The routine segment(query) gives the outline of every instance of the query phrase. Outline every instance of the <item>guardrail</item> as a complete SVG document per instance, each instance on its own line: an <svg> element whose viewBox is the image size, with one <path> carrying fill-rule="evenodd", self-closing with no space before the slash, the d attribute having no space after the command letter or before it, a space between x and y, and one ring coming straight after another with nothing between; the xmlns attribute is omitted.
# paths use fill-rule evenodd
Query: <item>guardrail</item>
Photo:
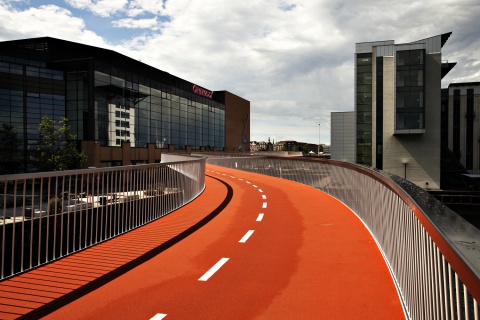
<svg viewBox="0 0 480 320"><path fill-rule="evenodd" d="M155 220L195 199L205 188L205 157L199 157L170 155L164 154L162 158L162 163L130 166L0 176L0 227L1 251L0 280L49 262L109 239Z"/></svg>
<svg viewBox="0 0 480 320"><path fill-rule="evenodd" d="M480 231L431 196L424 190L398 177L353 164L338 161L266 157L246 157L230 158L209 156L207 163L286 179L302 183L319 189L335 197L349 207L364 223L375 239L389 267L404 307L406 318L417 319L480 319L478 301L480 301Z"/></svg>

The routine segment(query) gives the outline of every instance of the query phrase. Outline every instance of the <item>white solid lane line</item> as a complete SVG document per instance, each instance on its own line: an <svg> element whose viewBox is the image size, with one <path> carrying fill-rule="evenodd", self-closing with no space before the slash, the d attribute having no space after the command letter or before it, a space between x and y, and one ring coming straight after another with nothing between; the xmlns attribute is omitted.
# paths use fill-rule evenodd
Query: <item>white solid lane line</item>
<svg viewBox="0 0 480 320"><path fill-rule="evenodd" d="M260 213L257 218L257 219L255 220L259 222L260 220L261 222L264 216L264 214L262 213Z"/></svg>
<svg viewBox="0 0 480 320"><path fill-rule="evenodd" d="M201 277L197 280L202 281L206 281L216 272L230 259L228 258L222 258L209 270Z"/></svg>
<svg viewBox="0 0 480 320"><path fill-rule="evenodd" d="M241 243L245 243L254 232L254 230L249 230L242 238L239 242Z"/></svg>
<svg viewBox="0 0 480 320"><path fill-rule="evenodd" d="M150 320L159 320L164 319L167 315L168 314L163 314L159 313L154 316L155 317L150 318Z"/></svg>

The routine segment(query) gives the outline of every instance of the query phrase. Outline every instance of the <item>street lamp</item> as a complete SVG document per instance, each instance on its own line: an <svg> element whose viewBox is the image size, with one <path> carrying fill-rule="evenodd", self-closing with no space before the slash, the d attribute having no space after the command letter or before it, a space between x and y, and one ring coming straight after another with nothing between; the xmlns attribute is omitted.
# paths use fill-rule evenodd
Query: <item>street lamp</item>
<svg viewBox="0 0 480 320"><path fill-rule="evenodd" d="M317 156L321 155L320 154L320 135L321 129L321 125L319 122L318 126L319 124L319 141L317 149Z"/></svg>
<svg viewBox="0 0 480 320"><path fill-rule="evenodd" d="M404 178L406 181L407 177L407 166L408 162L405 160L406 161L402 161L402 162L404 166Z"/></svg>

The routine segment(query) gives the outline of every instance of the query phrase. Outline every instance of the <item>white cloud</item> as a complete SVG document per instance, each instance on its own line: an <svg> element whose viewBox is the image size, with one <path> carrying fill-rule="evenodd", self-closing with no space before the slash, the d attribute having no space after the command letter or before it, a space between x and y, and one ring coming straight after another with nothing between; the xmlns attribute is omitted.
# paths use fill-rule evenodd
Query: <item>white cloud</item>
<svg viewBox="0 0 480 320"><path fill-rule="evenodd" d="M108 17L113 15L118 12L123 10L128 3L128 0L65 0L65 2L75 8L79 9L88 10L97 15L104 17Z"/></svg>
<svg viewBox="0 0 480 320"><path fill-rule="evenodd" d="M121 50L121 48L116 48L111 45L93 31L87 29L84 20L73 16L69 10L53 5L43 5L37 8L32 7L25 10L17 10L0 2L0 19L3 23L0 24L0 41L12 40L37 37L51 37L68 40L100 47L109 48L115 50Z"/></svg>
<svg viewBox="0 0 480 320"><path fill-rule="evenodd" d="M75 8L89 11L96 15L103 17L110 17L116 14L121 13L131 17L135 17L144 14L152 14L157 15L161 14L164 9L164 5L162 0L65 0L66 3Z"/></svg>
<svg viewBox="0 0 480 320"><path fill-rule="evenodd" d="M126 13L130 16L135 16L146 13L149 13L157 15L162 14L162 12L164 8L163 1L161 0L132 0L134 1L130 1L128 5L128 9Z"/></svg>
<svg viewBox="0 0 480 320"><path fill-rule="evenodd" d="M112 25L115 27L119 28L140 29L146 29L157 30L158 28L158 23L157 18L145 19L137 19L125 18L127 19L115 20L117 21L112 21Z"/></svg>
<svg viewBox="0 0 480 320"><path fill-rule="evenodd" d="M330 112L353 110L353 87L354 79L353 58L356 42L393 40L397 43L409 42L452 31L452 35L442 50L443 59L459 63L442 82L445 87L449 82L480 81L479 63L480 59L480 3L476 0L409 0L398 2L383 0L348 1L300 0L267 0L245 1L205 0L200 1L182 0L113 0L109 1L77 0L65 0L68 4L83 11L61 9L60 5L50 5L21 10L13 3L0 0L0 38L4 40L47 35L112 49L212 90L228 90L251 101L251 140L265 140L269 137L276 140L293 139L315 143L318 139L318 123L321 123L322 142L329 142ZM118 28L138 29L143 34L123 38L120 45L113 47L103 25L85 25L86 16L90 13L105 17L106 22ZM59 3L46 0L41 2Z"/></svg>

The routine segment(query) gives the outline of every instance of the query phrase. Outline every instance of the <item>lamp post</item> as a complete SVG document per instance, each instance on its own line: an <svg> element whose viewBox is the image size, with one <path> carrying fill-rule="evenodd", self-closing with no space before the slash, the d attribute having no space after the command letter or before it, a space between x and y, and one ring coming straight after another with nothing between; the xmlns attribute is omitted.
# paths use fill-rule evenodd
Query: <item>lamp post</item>
<svg viewBox="0 0 480 320"><path fill-rule="evenodd" d="M321 125L319 122L318 126L319 124L319 142L317 152L317 156L321 155L320 154L320 135L321 129L320 131L321 127Z"/></svg>

